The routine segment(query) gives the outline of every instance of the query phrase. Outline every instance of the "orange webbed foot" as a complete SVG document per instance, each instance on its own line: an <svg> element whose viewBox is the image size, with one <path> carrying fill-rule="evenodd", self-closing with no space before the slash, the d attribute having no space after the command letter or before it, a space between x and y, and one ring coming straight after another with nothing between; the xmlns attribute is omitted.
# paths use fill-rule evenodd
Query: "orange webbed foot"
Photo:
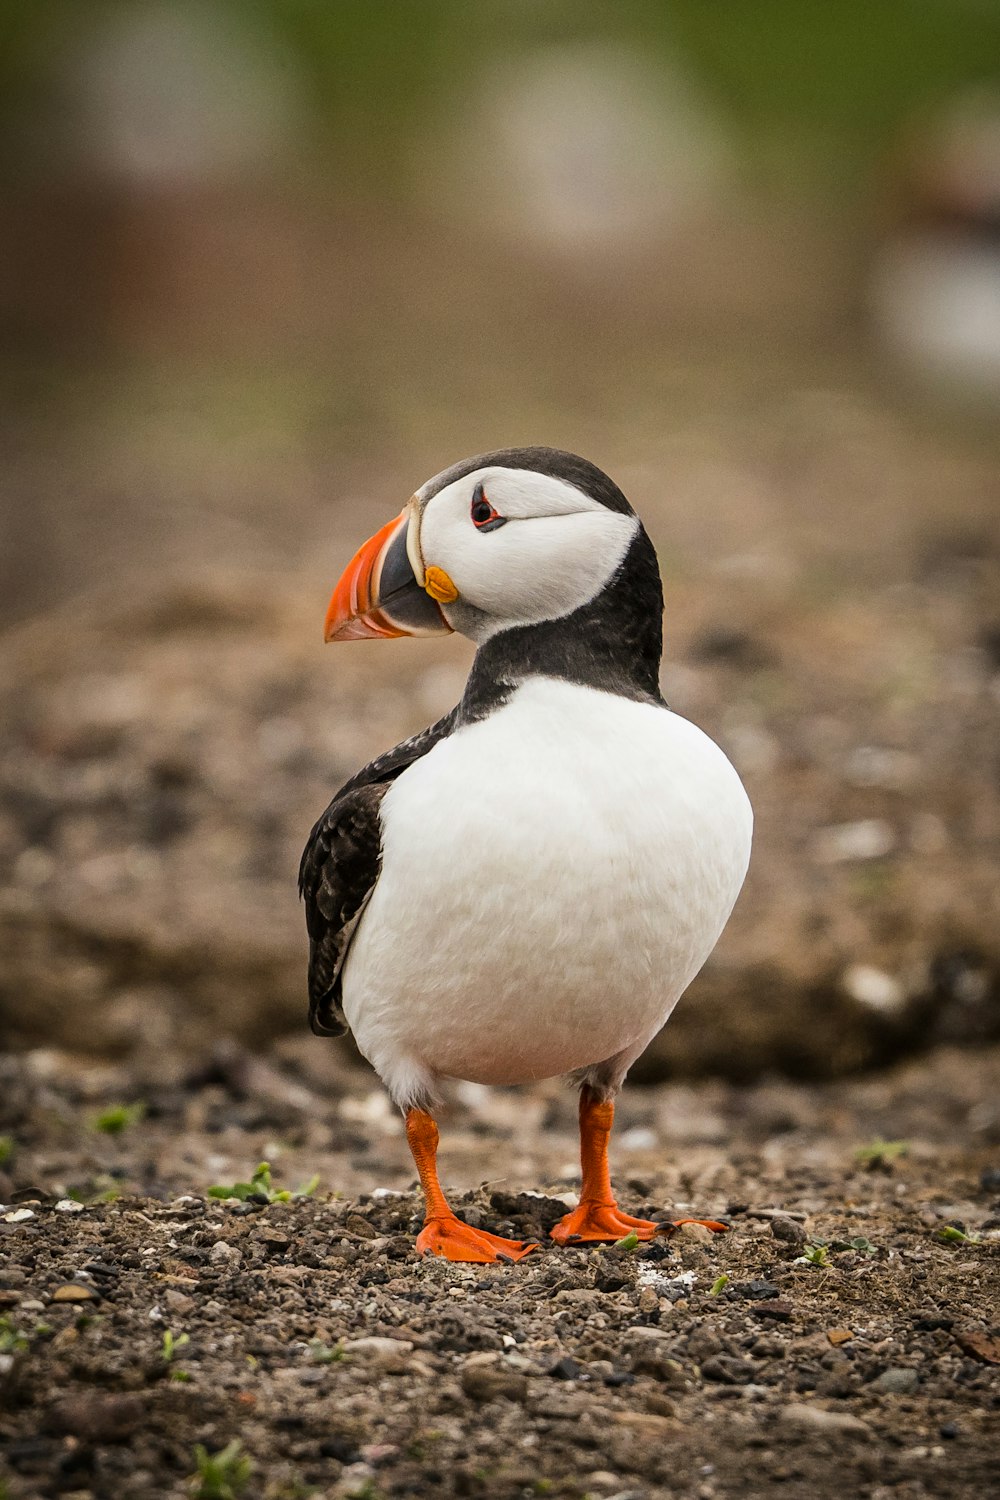
<svg viewBox="0 0 1000 1500"><path fill-rule="evenodd" d="M596 1203L584 1200L573 1210L562 1218L550 1231L551 1238L561 1245L580 1243L616 1241L634 1233L640 1241L652 1240L662 1229L657 1223L627 1215L614 1204Z"/></svg>
<svg viewBox="0 0 1000 1500"><path fill-rule="evenodd" d="M539 1247L535 1242L509 1240L482 1230L475 1229L453 1216L442 1216L427 1221L416 1240L416 1248L419 1254L439 1256L455 1262L467 1262L487 1264L519 1261Z"/></svg>

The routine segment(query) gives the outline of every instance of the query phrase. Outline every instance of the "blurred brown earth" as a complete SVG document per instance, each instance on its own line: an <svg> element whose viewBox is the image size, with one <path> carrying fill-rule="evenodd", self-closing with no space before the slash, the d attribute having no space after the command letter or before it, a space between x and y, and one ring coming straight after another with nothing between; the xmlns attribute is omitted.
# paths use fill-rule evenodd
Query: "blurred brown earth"
<svg viewBox="0 0 1000 1500"><path fill-rule="evenodd" d="M620 479L657 541L668 587L664 690L672 706L717 737L744 777L757 813L756 847L748 883L723 942L635 1076L713 1072L744 1079L775 1067L797 1075L837 1075L943 1039L970 1043L1000 1033L1000 739L1000 582L995 446L900 413L865 385L753 389L752 374L712 382L705 372L637 411L603 413L588 444L582 419L527 433L584 449ZM309 827L340 783L363 761L446 710L460 695L470 653L464 642L406 642L321 649L318 631L328 590L349 553L426 476L461 450L433 453L422 430L411 465L372 464L367 485L287 467L281 445L260 441L248 468L217 459L215 509L198 516L198 548L172 543L163 514L165 566L124 590L96 589L10 630L0 645L0 1016L8 1045L51 1043L125 1056L190 1052L223 1033L251 1043L304 1025L305 938L294 889L298 855ZM140 497L165 483L147 453L132 475ZM243 495L271 488L290 500L255 515ZM337 480L353 498L333 511L323 500ZM115 519L94 523L115 548ZM481 448L519 434L483 433Z"/></svg>

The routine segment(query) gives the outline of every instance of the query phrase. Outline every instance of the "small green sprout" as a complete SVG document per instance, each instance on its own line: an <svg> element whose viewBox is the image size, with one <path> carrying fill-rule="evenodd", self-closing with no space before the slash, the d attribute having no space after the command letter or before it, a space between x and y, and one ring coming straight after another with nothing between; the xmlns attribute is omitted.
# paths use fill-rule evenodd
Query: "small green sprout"
<svg viewBox="0 0 1000 1500"><path fill-rule="evenodd" d="M26 1351L29 1347L30 1340L17 1328L9 1317L4 1316L0 1318L0 1354L11 1354Z"/></svg>
<svg viewBox="0 0 1000 1500"><path fill-rule="evenodd" d="M312 1339L309 1344L310 1357L313 1363L326 1365L344 1361L348 1357L344 1347L344 1340L339 1340L335 1345L331 1346L319 1339Z"/></svg>
<svg viewBox="0 0 1000 1500"><path fill-rule="evenodd" d="M240 1439L234 1439L220 1451L210 1455L203 1445L196 1443L194 1453L197 1472L191 1478L190 1484L193 1500L237 1500L250 1479L253 1469L252 1461L243 1453Z"/></svg>
<svg viewBox="0 0 1000 1500"><path fill-rule="evenodd" d="M942 1242L960 1244L976 1244L981 1242L981 1237L977 1234L964 1231L954 1225L947 1224L938 1229L936 1237Z"/></svg>
<svg viewBox="0 0 1000 1500"><path fill-rule="evenodd" d="M167 1329L163 1334L161 1352L161 1359L166 1363L171 1363L179 1350L189 1344L189 1336L186 1332L175 1336L171 1330Z"/></svg>
<svg viewBox="0 0 1000 1500"><path fill-rule="evenodd" d="M874 1256L878 1255L878 1247L864 1236L857 1236L847 1240L833 1240L829 1248L837 1252L841 1252L853 1250L859 1254Z"/></svg>
<svg viewBox="0 0 1000 1500"><path fill-rule="evenodd" d="M731 1277L727 1274L723 1272L715 1281L709 1291L709 1296L716 1297L729 1285Z"/></svg>
<svg viewBox="0 0 1000 1500"><path fill-rule="evenodd" d="M819 1242L807 1244L802 1255L796 1258L795 1263L813 1265L824 1269L830 1267L829 1251L826 1244Z"/></svg>
<svg viewBox="0 0 1000 1500"><path fill-rule="evenodd" d="M9 1135L0 1135L0 1166L4 1165L12 1159L15 1149L15 1143L13 1137Z"/></svg>
<svg viewBox="0 0 1000 1500"><path fill-rule="evenodd" d="M95 1130L111 1135L120 1135L129 1127L139 1122L145 1115L147 1106L142 1100L129 1105L120 1103L110 1106L94 1118L93 1125Z"/></svg>
<svg viewBox="0 0 1000 1500"><path fill-rule="evenodd" d="M867 1168L871 1168L890 1164L896 1160L907 1155L911 1144L905 1140L888 1141L877 1138L871 1142L858 1148L854 1153L856 1162Z"/></svg>
<svg viewBox="0 0 1000 1500"><path fill-rule="evenodd" d="M113 1184L113 1180L107 1174L101 1173L94 1176L86 1187L70 1187L67 1192L67 1197L72 1201L87 1205L116 1202L122 1195L121 1189Z"/></svg>
<svg viewBox="0 0 1000 1500"><path fill-rule="evenodd" d="M319 1176L315 1175L297 1188L294 1192L287 1189L277 1189L272 1186L270 1164L264 1160L256 1168L249 1182L237 1182L231 1185L213 1185L208 1190L208 1196L220 1199L262 1199L268 1202L290 1202L293 1198L311 1197L319 1183Z"/></svg>
<svg viewBox="0 0 1000 1500"><path fill-rule="evenodd" d="M613 1249L629 1252L633 1251L639 1244L639 1239L638 1234L634 1231L631 1232L614 1243Z"/></svg>

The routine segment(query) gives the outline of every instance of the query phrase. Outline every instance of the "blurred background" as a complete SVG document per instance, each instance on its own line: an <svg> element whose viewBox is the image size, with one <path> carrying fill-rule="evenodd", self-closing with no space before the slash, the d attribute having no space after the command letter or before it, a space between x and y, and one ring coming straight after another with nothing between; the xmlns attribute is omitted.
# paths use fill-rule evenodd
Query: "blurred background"
<svg viewBox="0 0 1000 1500"><path fill-rule="evenodd" d="M657 541L667 588L666 696L720 740L748 782L760 830L750 880L727 936L637 1076L835 1077L941 1042L978 1045L1000 1031L1000 9L989 0L846 0L824 8L786 0L623 0L616 3L300 0L0 0L0 1028L7 1047L65 1046L162 1070L173 1059L305 1035L305 934L293 887L298 855L312 820L355 767L457 701L469 658L459 641L321 648L324 605L349 552L431 475L461 456L506 444L546 443L583 452L619 480Z"/></svg>

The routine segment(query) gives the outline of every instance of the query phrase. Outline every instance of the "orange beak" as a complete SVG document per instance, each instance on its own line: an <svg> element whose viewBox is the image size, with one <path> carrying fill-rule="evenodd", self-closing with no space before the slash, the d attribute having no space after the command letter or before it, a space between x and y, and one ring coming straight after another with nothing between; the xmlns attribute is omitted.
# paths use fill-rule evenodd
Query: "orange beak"
<svg viewBox="0 0 1000 1500"><path fill-rule="evenodd" d="M409 527L418 523L409 505L399 516L384 526L357 551L336 585L326 614L324 636L325 642L427 635L449 632L452 628L445 619L439 605L418 581L408 550Z"/></svg>

